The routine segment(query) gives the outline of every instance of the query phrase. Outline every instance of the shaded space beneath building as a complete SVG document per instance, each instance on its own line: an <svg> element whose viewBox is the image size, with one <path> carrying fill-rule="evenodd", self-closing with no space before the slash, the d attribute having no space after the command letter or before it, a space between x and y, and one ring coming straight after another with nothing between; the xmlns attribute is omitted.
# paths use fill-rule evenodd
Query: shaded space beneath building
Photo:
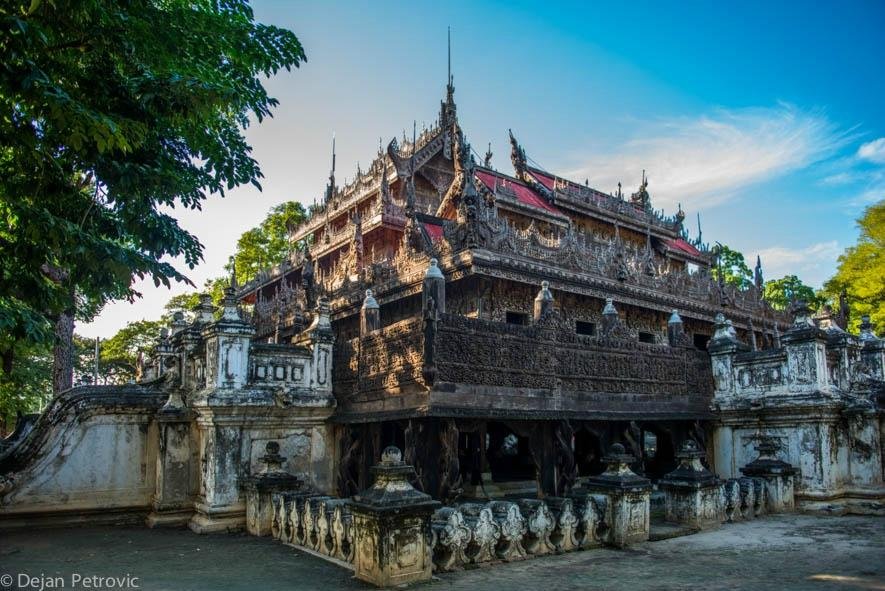
<svg viewBox="0 0 885 591"><path fill-rule="evenodd" d="M527 588L562 589L822 589L885 589L885 519L874 517L829 517L798 515L776 515L749 522L730 524L716 531L637 545L626 550L597 549L445 574L422 588L472 591ZM350 572L269 539L236 534L199 536L185 530L93 527L61 530L36 530L4 534L0 548L0 573L63 576L70 582L70 574L139 577L140 589L177 591L230 589L299 590L371 589L352 577Z"/></svg>

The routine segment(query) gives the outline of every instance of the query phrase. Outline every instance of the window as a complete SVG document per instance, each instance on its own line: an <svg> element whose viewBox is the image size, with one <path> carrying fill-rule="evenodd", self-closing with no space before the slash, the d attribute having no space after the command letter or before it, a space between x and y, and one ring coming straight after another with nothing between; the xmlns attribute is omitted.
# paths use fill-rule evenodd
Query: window
<svg viewBox="0 0 885 591"><path fill-rule="evenodd" d="M595 336L596 334L596 324L591 322L580 321L576 321L575 332L580 335Z"/></svg>
<svg viewBox="0 0 885 591"><path fill-rule="evenodd" d="M647 343L654 344L656 341L654 333L644 332L640 331L638 337L639 335L639 341L643 343Z"/></svg>
<svg viewBox="0 0 885 591"><path fill-rule="evenodd" d="M708 341L711 339L709 335L694 333L693 338L694 346L701 350L706 350Z"/></svg>
<svg viewBox="0 0 885 591"><path fill-rule="evenodd" d="M529 317L527 313L507 311L506 314L506 323L510 324L521 325L527 325Z"/></svg>

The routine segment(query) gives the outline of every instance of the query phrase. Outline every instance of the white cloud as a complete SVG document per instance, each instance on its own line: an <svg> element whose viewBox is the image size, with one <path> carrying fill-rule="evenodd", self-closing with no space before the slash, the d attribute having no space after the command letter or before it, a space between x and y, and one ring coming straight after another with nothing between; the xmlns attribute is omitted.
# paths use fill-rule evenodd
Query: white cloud
<svg viewBox="0 0 885 591"><path fill-rule="evenodd" d="M764 273L766 279L776 279L788 275L796 275L805 283L814 287L819 287L834 274L838 257L842 253L842 249L836 240L812 244L806 247L798 248L791 248L780 246L776 246L760 249L757 254L761 257ZM755 256L747 260L755 260Z"/></svg>
<svg viewBox="0 0 885 591"><path fill-rule="evenodd" d="M885 164L885 137L862 144L859 148L857 154L859 158L879 164Z"/></svg>
<svg viewBox="0 0 885 591"><path fill-rule="evenodd" d="M613 152L586 156L587 165L572 171L571 178L590 178L592 185L604 190L616 185L619 180L625 181L625 193L631 192L643 169L648 170L649 188L654 206L673 209L678 202L711 205L724 201L738 189L794 171L831 156L850 139L850 133L840 129L820 111L805 111L786 103L775 107L732 110L720 109L708 115L650 122L639 129L639 136Z"/></svg>

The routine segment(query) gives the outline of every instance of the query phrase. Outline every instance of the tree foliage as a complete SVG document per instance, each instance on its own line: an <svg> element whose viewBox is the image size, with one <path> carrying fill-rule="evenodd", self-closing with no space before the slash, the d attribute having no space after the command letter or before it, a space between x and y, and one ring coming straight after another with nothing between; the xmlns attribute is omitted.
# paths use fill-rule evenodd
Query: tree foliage
<svg viewBox="0 0 885 591"><path fill-rule="evenodd" d="M763 292L764 299L774 308L780 310L788 310L790 306L794 301L803 300L807 302L812 309L817 309L822 303L812 287L806 285L795 275L789 275L779 279L770 280L765 282Z"/></svg>
<svg viewBox="0 0 885 591"><path fill-rule="evenodd" d="M155 345L160 336L161 329L167 324L161 320L142 320L130 322L112 337L102 342L100 349L99 380L103 383L126 383L135 379L139 355L147 355Z"/></svg>
<svg viewBox="0 0 885 591"><path fill-rule="evenodd" d="M868 207L857 222L860 232L857 244L849 248L840 256L836 273L824 286L824 293L833 300L838 300L839 294L846 293L850 314L850 329L854 332L858 331L862 315L869 315L874 325L880 332L885 326L885 199Z"/></svg>
<svg viewBox="0 0 885 591"><path fill-rule="evenodd" d="M272 208L260 225L243 233L237 243L237 248L234 259L238 283L243 284L254 278L262 270L277 264L287 258L293 247L289 240L290 230L302 222L307 215L301 202L288 201Z"/></svg>
<svg viewBox="0 0 885 591"><path fill-rule="evenodd" d="M726 245L717 245L713 248L718 257L718 264L712 268L712 275L717 281L721 272L723 282L743 290L749 288L753 282L753 274L746 263L744 255L740 252L732 249Z"/></svg>
<svg viewBox="0 0 885 591"><path fill-rule="evenodd" d="M132 278L151 276L157 285L188 279L168 261L179 256L189 268L201 261L202 246L196 237L181 228L169 210L176 207L197 208L209 195L221 195L240 184L258 184L262 175L242 132L253 118L261 121L277 103L265 90L260 80L304 61L303 47L292 32L255 22L251 8L242 0L136 0L122 3L109 0L36 0L0 4L0 287L0 325L5 369L10 369L21 340L34 346L52 341L52 326L63 314L88 319L109 299L137 297Z"/></svg>

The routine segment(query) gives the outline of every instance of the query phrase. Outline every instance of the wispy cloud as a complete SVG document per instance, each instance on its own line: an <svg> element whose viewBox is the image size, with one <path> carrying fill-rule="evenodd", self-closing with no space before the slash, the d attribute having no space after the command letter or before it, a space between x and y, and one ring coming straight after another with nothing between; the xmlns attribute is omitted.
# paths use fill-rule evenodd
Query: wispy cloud
<svg viewBox="0 0 885 591"><path fill-rule="evenodd" d="M815 287L821 287L824 281L833 275L838 257L842 253L842 249L836 240L812 244L806 247L794 248L779 246L770 247L759 250L757 254L761 257L766 278L771 279L783 277L788 274L796 275L806 283Z"/></svg>
<svg viewBox="0 0 885 591"><path fill-rule="evenodd" d="M880 164L885 164L885 137L883 137L863 144L858 148L857 156L861 159Z"/></svg>
<svg viewBox="0 0 885 591"><path fill-rule="evenodd" d="M672 209L678 202L691 201L695 204L714 205L727 199L739 189L795 171L833 155L851 139L853 131L842 129L829 120L824 112L817 110L803 110L788 104L780 104L774 107L732 110L720 109L706 115L648 122L639 126L636 137L609 154L590 154L585 157L587 164L572 171L572 178L589 178L593 186L606 190L622 180L630 186L638 180L643 169L648 171L654 206Z"/></svg>

